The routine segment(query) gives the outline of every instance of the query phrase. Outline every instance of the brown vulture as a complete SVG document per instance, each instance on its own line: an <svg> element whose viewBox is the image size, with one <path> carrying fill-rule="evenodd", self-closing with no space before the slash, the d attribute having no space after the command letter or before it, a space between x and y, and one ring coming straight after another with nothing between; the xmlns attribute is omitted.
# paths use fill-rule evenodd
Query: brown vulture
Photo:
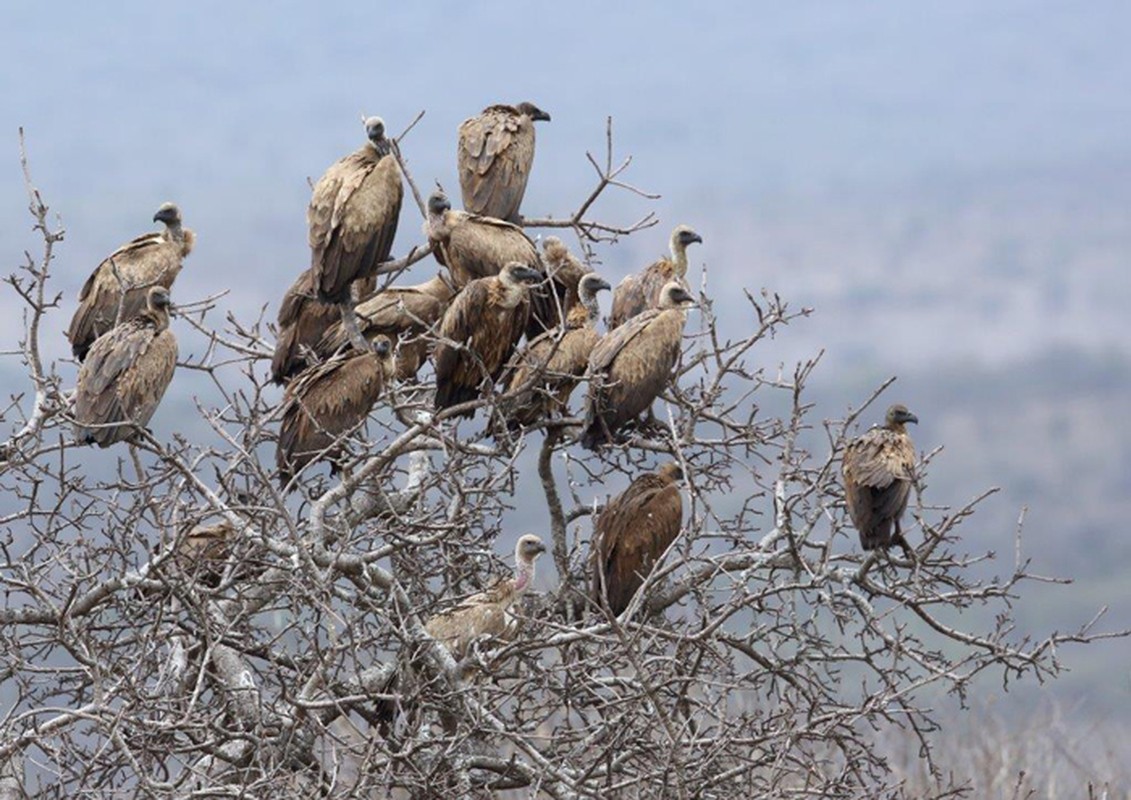
<svg viewBox="0 0 1131 800"><path fill-rule="evenodd" d="M555 413L566 413L569 396L585 372L590 355L600 338L595 326L599 313L597 291L610 289L610 285L594 272L580 275L575 293L580 300L570 309L564 329L549 331L528 343L516 358L517 366L507 380L507 395L500 402L500 408L510 429L533 425Z"/></svg>
<svg viewBox="0 0 1131 800"><path fill-rule="evenodd" d="M614 291L612 309L608 324L610 329L618 327L631 318L647 310L658 307L661 291L666 284L675 279L687 290L686 273L688 268L687 247L694 242L703 243L700 235L686 225L679 225L673 231L670 241L671 258L663 257L646 268L642 272L624 278Z"/></svg>
<svg viewBox="0 0 1131 800"><path fill-rule="evenodd" d="M276 463L282 488L288 489L292 478L312 461L326 459L331 462L331 473L337 472L337 460L341 455L340 439L364 422L396 371L392 345L387 337L377 336L371 352L342 354L307 369L288 384L284 394L282 422L276 452Z"/></svg>
<svg viewBox="0 0 1131 800"><path fill-rule="evenodd" d="M541 269L541 262L535 245L520 228L502 220L452 210L448 199L443 193L435 192L428 199L428 220L424 227L436 260L447 268L457 288L462 288L475 279L497 275L504 265L511 262L518 262L534 269Z"/></svg>
<svg viewBox="0 0 1131 800"><path fill-rule="evenodd" d="M528 288L544 279L541 273L521 263L511 262L496 276L472 280L456 297L445 313L440 326L440 341L434 352L436 379L435 409L440 410L478 398L485 381L492 383L498 379L523 334L529 315ZM462 416L474 416L474 410L467 410Z"/></svg>
<svg viewBox="0 0 1131 800"><path fill-rule="evenodd" d="M350 299L350 284L357 279L373 276L376 266L389 258L397 226L403 194L401 174L392 150L392 142L385 137L385 124L379 117L365 119L368 142L358 150L332 165L315 186L307 214L309 229L308 241L312 252L311 267L314 286L320 299L328 303L343 303Z"/></svg>
<svg viewBox="0 0 1131 800"><path fill-rule="evenodd" d="M148 424L172 379L178 353L176 340L169 326L170 291L162 286L152 286L147 291L147 307L135 317L116 326L98 338L90 348L78 374L74 403L75 431L76 439L83 444L93 443L105 448L115 443L133 438L137 429Z"/></svg>
<svg viewBox="0 0 1131 800"><path fill-rule="evenodd" d="M528 339L533 339L543 333L559 328L571 310L579 301L578 290L581 277L593 270L576 259L558 237L550 236L543 241L542 265L549 280L541 286L535 288L531 294L531 317L526 334Z"/></svg>
<svg viewBox="0 0 1131 800"><path fill-rule="evenodd" d="M440 275L424 283L412 286L387 288L356 306L355 310L362 335L371 340L378 335L385 335L395 343L396 377L399 381L413 380L427 356L430 344L426 336L443 315L456 291L445 278ZM318 345L318 351L324 358L350 344L349 334L342 325L339 317L335 315L337 321L329 329Z"/></svg>
<svg viewBox="0 0 1131 800"><path fill-rule="evenodd" d="M301 273L284 295L277 316L278 329L276 345L271 364L272 378L275 383L281 384L313 363L310 356L326 332L341 316L336 306L319 301L314 290L311 268Z"/></svg>
<svg viewBox="0 0 1131 800"><path fill-rule="evenodd" d="M517 631L518 620L511 610L532 585L535 577L535 561L546 549L541 540L533 534L524 534L515 547L515 576L502 579L486 590L466 598L453 608L435 615L425 623L426 632L446 647L457 662L465 657L475 641L484 637L491 637L505 642L511 640Z"/></svg>
<svg viewBox="0 0 1131 800"><path fill-rule="evenodd" d="M652 402L667 386L681 352L682 333L686 318L685 308L694 302L692 296L675 280L663 287L659 307L643 312L609 333L600 341L590 356L587 373L589 380L582 445L588 449L594 449L615 439L619 431L643 412L650 410Z"/></svg>
<svg viewBox="0 0 1131 800"><path fill-rule="evenodd" d="M886 548L895 543L904 544L900 519L906 508L911 488L915 458L914 445L906 430L906 423L918 423L918 418L903 405L895 404L888 409L884 426L871 429L847 445L842 460L842 471L847 507L852 520L859 533L863 549Z"/></svg>
<svg viewBox="0 0 1131 800"><path fill-rule="evenodd" d="M464 208L472 213L506 220L518 224L521 219L519 211L533 162L535 147L535 121L550 121L550 115L527 101L514 106L496 104L487 108L477 116L467 119L460 125L457 160Z"/></svg>
<svg viewBox="0 0 1131 800"><path fill-rule="evenodd" d="M656 472L641 475L622 493L608 502L595 524L593 567L593 595L599 605L606 597L609 608L614 615L622 614L655 565L679 533L683 517L682 499L678 483L684 477L680 466L673 462L662 465Z"/></svg>
<svg viewBox="0 0 1131 800"><path fill-rule="evenodd" d="M164 203L155 214L152 221L165 223L165 230L143 235L116 250L97 267L84 284L79 296L79 306L70 324L67 334L74 356L80 361L84 360L91 346L98 337L115 326L121 305L121 321L126 322L146 309L148 289L154 285L170 289L182 267L182 261L192 250L195 240L193 231L183 228L180 211L174 203ZM115 267L125 287L114 273ZM123 303L122 289L127 289Z"/></svg>

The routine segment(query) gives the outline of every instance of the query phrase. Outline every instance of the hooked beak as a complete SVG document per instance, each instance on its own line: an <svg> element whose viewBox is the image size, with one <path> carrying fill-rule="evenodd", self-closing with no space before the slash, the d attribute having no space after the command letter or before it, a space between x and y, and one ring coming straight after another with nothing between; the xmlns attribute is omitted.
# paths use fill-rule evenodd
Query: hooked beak
<svg viewBox="0 0 1131 800"><path fill-rule="evenodd" d="M531 285L541 283L546 277L539 271L527 266L524 266L513 270L513 276L524 283Z"/></svg>

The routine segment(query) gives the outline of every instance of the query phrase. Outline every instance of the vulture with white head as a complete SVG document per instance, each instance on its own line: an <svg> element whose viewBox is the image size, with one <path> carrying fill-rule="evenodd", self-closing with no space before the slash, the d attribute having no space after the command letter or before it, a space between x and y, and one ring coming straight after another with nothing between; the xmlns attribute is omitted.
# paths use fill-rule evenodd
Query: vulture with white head
<svg viewBox="0 0 1131 800"><path fill-rule="evenodd" d="M452 210L449 199L441 192L435 192L428 199L428 219L424 226L424 232L432 246L433 255L440 264L447 267L457 288L462 288L475 279L497 275L504 265L511 262L518 262L534 269L541 270L541 263L536 246L520 227L499 219Z"/></svg>
<svg viewBox="0 0 1131 800"><path fill-rule="evenodd" d="M671 258L663 257L646 268L641 272L624 278L614 292L612 309L608 324L610 329L618 327L631 318L647 310L659 307L663 287L671 281L678 281L683 288L687 290L686 275L688 267L687 248L692 243L702 243L702 237L688 226L679 224L674 230L670 239Z"/></svg>
<svg viewBox="0 0 1131 800"><path fill-rule="evenodd" d="M842 473L847 507L852 520L859 533L863 550L886 548L895 543L905 544L901 530L901 518L908 503L916 461L914 445L906 429L906 423L918 423L918 418L903 405L897 403L888 409L884 425L871 429L847 445L842 460Z"/></svg>
<svg viewBox="0 0 1131 800"><path fill-rule="evenodd" d="M473 213L518 223L522 220L519 211L531 170L535 151L535 121L550 121L550 115L527 101L513 106L500 104L488 107L477 116L467 119L460 125L457 159L464 208Z"/></svg>

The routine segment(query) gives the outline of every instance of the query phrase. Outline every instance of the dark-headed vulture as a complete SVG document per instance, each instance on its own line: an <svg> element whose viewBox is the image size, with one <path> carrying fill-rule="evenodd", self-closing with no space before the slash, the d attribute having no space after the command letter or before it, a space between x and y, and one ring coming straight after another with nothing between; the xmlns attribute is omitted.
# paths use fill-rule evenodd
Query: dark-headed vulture
<svg viewBox="0 0 1131 800"><path fill-rule="evenodd" d="M392 345L388 338L380 335L373 343L371 352L342 354L307 369L288 384L284 395L282 420L276 454L276 461L281 485L287 490L293 477L313 460L330 460L332 473L337 471L337 460L341 454L341 439L364 422L396 371Z"/></svg>
<svg viewBox="0 0 1131 800"><path fill-rule="evenodd" d="M424 231L432 245L434 256L441 265L446 266L457 288L462 288L475 279L497 275L504 265L511 262L518 262L534 269L541 269L541 262L535 245L521 228L499 219L452 210L448 199L443 193L435 192L428 199L428 220L425 224Z"/></svg>
<svg viewBox="0 0 1131 800"><path fill-rule="evenodd" d="M847 445L842 461L842 471L847 507L852 520L859 533L863 549L886 548L892 544L903 542L900 521L909 500L915 462L914 445L906 430L906 423L917 423L919 419L903 405L895 404L888 409L884 426L871 429Z"/></svg>
<svg viewBox="0 0 1131 800"><path fill-rule="evenodd" d="M164 230L143 235L116 250L99 265L86 281L79 295L79 306L70 324L67 335L76 359L83 361L95 340L115 326L120 305L122 310L121 321L125 322L135 317L146 308L148 288L156 286L170 289L182 267L182 261L192 250L195 240L194 232L182 227L181 213L174 203L164 203L155 214L152 221L164 223ZM122 289L126 290L123 303Z"/></svg>
<svg viewBox="0 0 1131 800"><path fill-rule="evenodd" d="M172 379L178 352L175 338L169 327L170 293L164 286L153 286L147 291L147 308L135 317L116 326L98 338L90 348L78 374L74 403L75 438L82 444L96 444L103 448L133 438L137 430L148 424Z"/></svg>
<svg viewBox="0 0 1131 800"><path fill-rule="evenodd" d="M537 424L542 419L557 413L566 413L569 397L586 370L590 355L600 339L595 325L599 315L597 291L610 289L610 285L594 272L580 275L575 293L580 300L570 309L564 329L546 332L529 343L516 357L517 366L507 380L507 395L500 402L500 408L510 429Z"/></svg>
<svg viewBox="0 0 1131 800"><path fill-rule="evenodd" d="M623 613L658 561L680 532L683 514L682 497L677 482L683 479L682 469L675 462L662 465L657 472L641 475L622 493L610 501L597 519L594 536L593 579L593 595L599 605L606 597L609 608L615 616Z"/></svg>
<svg viewBox="0 0 1131 800"><path fill-rule="evenodd" d="M652 403L667 386L680 355L687 308L695 299L675 280L664 286L659 307L639 314L606 335L591 353L588 366L589 385L585 413L585 427L581 439L582 445L590 450L615 440L620 430L650 408Z"/></svg>
<svg viewBox="0 0 1131 800"><path fill-rule="evenodd" d="M422 284L402 287L389 287L356 306L355 311L362 334L371 341L378 335L386 336L395 344L396 366L396 378L400 381L412 380L427 357L430 344L427 337L433 327L442 317L456 291L444 277L438 276ZM328 330L318 346L318 352L325 358L350 344L349 334L343 327L339 319Z"/></svg>
<svg viewBox="0 0 1131 800"><path fill-rule="evenodd" d="M285 294L279 308L277 320L277 339L271 366L272 378L275 383L281 384L315 362L310 357L329 328L340 319L340 312L336 306L319 301L313 286L312 270L308 269L301 273Z"/></svg>
<svg viewBox="0 0 1131 800"><path fill-rule="evenodd" d="M521 219L519 212L534 158L535 146L535 121L550 121L550 115L527 101L514 106L492 105L476 116L466 120L460 125L457 160L464 208L469 212L519 223Z"/></svg>
<svg viewBox="0 0 1131 800"><path fill-rule="evenodd" d="M392 150L392 142L385 137L385 124L379 117L364 120L368 142L358 150L333 164L316 184L307 213L313 282L319 298L328 303L342 303L350 300L350 286L353 281L373 275L377 265L388 259L396 231L403 194L401 174Z"/></svg>
<svg viewBox="0 0 1131 800"><path fill-rule="evenodd" d="M518 619L511 609L531 587L535 577L535 561L547 548L534 534L524 534L515 547L515 576L501 579L485 591L468 597L451 609L437 614L426 622L425 629L435 639L445 646L457 662L465 657L476 640L489 637L505 642L511 640L517 631Z"/></svg>
<svg viewBox="0 0 1131 800"><path fill-rule="evenodd" d="M479 397L484 384L496 381L505 367L525 329L530 314L528 288L544 279L541 273L521 263L511 262L496 276L473 280L460 292L444 314L439 333L441 341L437 344L434 355L436 378L435 409L441 410ZM473 416L474 411L468 410L463 416Z"/></svg>
<svg viewBox="0 0 1131 800"><path fill-rule="evenodd" d="M647 310L658 307L662 289L668 282L676 280L687 290L686 275L688 267L687 248L691 243L703 243L700 235L686 225L678 225L673 232L670 241L671 258L663 257L637 274L626 277L614 290L612 309L608 324L610 329L618 327L631 318Z"/></svg>
<svg viewBox="0 0 1131 800"><path fill-rule="evenodd" d="M533 339L543 333L560 328L563 320L567 318L571 310L579 301L578 290L582 276L593 270L575 257L558 237L550 236L543 241L542 265L548 280L531 292L532 311L526 334L528 339Z"/></svg>

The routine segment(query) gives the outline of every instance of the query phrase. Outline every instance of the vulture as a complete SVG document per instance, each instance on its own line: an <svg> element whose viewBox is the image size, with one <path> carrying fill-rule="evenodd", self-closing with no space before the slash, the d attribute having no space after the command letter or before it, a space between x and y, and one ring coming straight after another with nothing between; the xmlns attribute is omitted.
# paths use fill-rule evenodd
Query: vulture
<svg viewBox="0 0 1131 800"><path fill-rule="evenodd" d="M342 354L307 369L288 384L284 393L282 421L276 453L280 484L286 490L293 477L312 461L324 459L331 460L331 473L337 472L336 460L341 456L340 439L364 422L396 370L392 344L386 336L377 336L371 352Z"/></svg>
<svg viewBox="0 0 1131 800"><path fill-rule="evenodd" d="M695 300L677 281L671 281L662 290L659 307L643 312L607 334L598 344L590 355L587 372L589 383L585 412L585 427L580 440L588 450L611 442L622 428L643 412L650 410L652 402L668 386L672 371L680 356L682 335L686 317L685 308Z"/></svg>
<svg viewBox="0 0 1131 800"><path fill-rule="evenodd" d="M842 471L846 501L850 517L858 531L863 549L887 548L894 543L904 544L900 520L908 503L915 462L914 446L906 428L906 423L918 423L918 418L903 405L895 404L888 409L883 427L874 427L848 444L842 459Z"/></svg>
<svg viewBox="0 0 1131 800"><path fill-rule="evenodd" d="M593 596L600 606L606 598L613 615L622 614L655 565L679 533L682 522L682 499L677 481L683 480L683 472L677 463L663 464L656 472L641 475L622 493L610 501L597 519L594 536L593 575Z"/></svg>
<svg viewBox="0 0 1131 800"><path fill-rule="evenodd" d="M472 280L456 297L443 316L439 332L441 341L436 347L434 355L436 378L435 409L440 410L478 398L484 381L493 382L498 379L523 334L529 315L528 287L541 281L543 277L541 273L521 263L511 262L496 276ZM473 416L474 410L468 410L462 415Z"/></svg>
<svg viewBox="0 0 1131 800"><path fill-rule="evenodd" d="M372 276L378 264L388 259L396 231L403 195L401 174L392 150L392 142L385 137L385 124L379 117L370 117L364 121L368 142L358 150L332 165L315 186L307 214L309 229L308 241L312 251L311 266L312 280L319 298L325 303L342 303L350 300L350 284L355 280Z"/></svg>
<svg viewBox="0 0 1131 800"><path fill-rule="evenodd" d="M79 295L79 306L70 324L67 334L74 356L83 362L95 340L115 326L121 309L121 321L125 322L137 316L146 309L148 288L156 286L170 289L182 267L182 261L192 250L195 240L193 231L183 228L180 209L173 203L164 203L154 215L152 221L165 223L165 230L140 236L115 251L98 266L86 281ZM115 268L125 286L120 283Z"/></svg>
<svg viewBox="0 0 1131 800"><path fill-rule="evenodd" d="M527 101L514 106L494 105L483 110L478 116L467 119L460 125L457 160L464 208L472 213L502 219L517 224L522 220L519 211L534 158L536 121L550 121L550 115Z"/></svg>
<svg viewBox="0 0 1131 800"><path fill-rule="evenodd" d="M533 339L543 333L559 328L579 299L578 290L582 276L593 271L575 257L558 237L550 236L543 241L542 263L549 281L532 291L531 297L532 311L526 334L528 339Z"/></svg>
<svg viewBox="0 0 1131 800"><path fill-rule="evenodd" d="M444 277L439 276L419 285L387 288L355 307L361 333L370 340L379 335L385 335L396 344L396 380L401 381L413 380L427 356L430 342L425 338L443 315L456 291ZM338 321L333 324L319 342L317 350L323 357L327 357L350 344L349 334L342 325L339 316L334 316Z"/></svg>
<svg viewBox="0 0 1131 800"><path fill-rule="evenodd" d="M640 273L626 277L615 289L612 310L608 323L610 329L618 327L631 318L647 310L658 307L663 286L675 279L684 289L688 289L685 278L688 266L687 247L692 243L703 243L700 235L686 225L678 225L673 232L670 241L671 258L664 257L650 265Z"/></svg>
<svg viewBox="0 0 1131 800"><path fill-rule="evenodd" d="M170 292L164 286L152 286L147 293L147 307L139 315L116 326L95 340L79 370L74 402L75 436L81 444L96 444L103 448L133 438L137 428L147 426L173 377L178 351L175 337L169 327Z"/></svg>
<svg viewBox="0 0 1131 800"><path fill-rule="evenodd" d="M278 329L276 345L271 364L272 381L280 385L314 363L309 357L309 353L315 349L328 329L341 318L337 306L319 302L314 289L311 268L302 273L285 293L278 312Z"/></svg>
<svg viewBox="0 0 1131 800"><path fill-rule="evenodd" d="M590 355L600 339L595 323L599 314L597 291L611 289L610 285L594 272L580 276L574 291L580 300L570 309L564 329L545 333L530 342L517 356L517 366L507 381L507 395L499 404L509 428L533 425L556 412L566 413L569 396L585 372Z"/></svg>
<svg viewBox="0 0 1131 800"><path fill-rule="evenodd" d="M547 549L541 540L533 534L524 534L517 543L515 550L515 576L500 580L483 592L470 596L451 609L437 614L426 622L425 629L435 639L445 646L455 660L461 661L468 653L474 641L487 636L506 642L512 639L517 631L518 621L511 609L532 586L535 575L535 560Z"/></svg>
<svg viewBox="0 0 1131 800"><path fill-rule="evenodd" d="M511 262L518 262L534 269L541 269L541 263L536 246L520 228L502 220L452 210L449 199L441 192L435 192L428 199L428 219L423 229L432 246L435 258L442 265L447 267L456 286L461 289L475 279L497 275L504 265Z"/></svg>

